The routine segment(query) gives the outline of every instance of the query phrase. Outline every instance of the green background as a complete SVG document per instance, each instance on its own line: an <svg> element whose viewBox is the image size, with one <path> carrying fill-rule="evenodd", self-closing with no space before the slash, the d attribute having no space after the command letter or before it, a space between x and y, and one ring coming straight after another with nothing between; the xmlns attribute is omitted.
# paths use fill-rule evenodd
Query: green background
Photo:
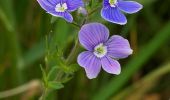
<svg viewBox="0 0 170 100"><path fill-rule="evenodd" d="M53 90L48 96L48 100L168 100L170 97L170 46L170 13L169 8L170 4L170 0L138 0L144 7L142 10L135 14L131 15L127 15L128 23L124 26L117 25L107 22L100 17L100 9L92 14L87 21L87 23L92 22L99 22L104 24L110 29L110 34L114 35L115 34L120 35L128 39L134 51L133 55L125 59L119 60L122 66L122 71L120 75L111 75L103 71L99 75L96 79L90 80L86 77L84 70L78 66L79 68L75 73L70 81L64 83L64 88L57 90ZM40 81L42 78L42 73L40 68L40 64L44 66L46 65L44 60L46 56L47 44L50 44L50 51L62 51L64 58L67 58L73 46L78 33L79 29L60 18L54 18L51 22L51 15L47 14L39 5L36 0L0 0L0 98L6 96L1 100L37 100L42 93L42 89ZM77 23L80 23L83 16L73 12L74 18ZM95 9L95 0L93 0L91 9ZM74 56L72 63L76 63L76 56ZM79 52L85 49L80 48L78 52ZM13 95L12 96L8 96L12 91ZM51 63L55 62L55 57L52 62L50 59ZM58 61L56 57L56 62ZM80 16L80 18L76 17Z"/></svg>

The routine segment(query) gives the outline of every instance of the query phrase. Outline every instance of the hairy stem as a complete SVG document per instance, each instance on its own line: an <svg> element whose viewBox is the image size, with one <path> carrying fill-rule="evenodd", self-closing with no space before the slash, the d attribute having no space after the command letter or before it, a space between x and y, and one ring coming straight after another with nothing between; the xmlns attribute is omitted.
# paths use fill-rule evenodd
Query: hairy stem
<svg viewBox="0 0 170 100"><path fill-rule="evenodd" d="M48 93L47 94L48 88L45 87L45 88L40 98L38 99L41 100L46 100L46 97Z"/></svg>
<svg viewBox="0 0 170 100"><path fill-rule="evenodd" d="M80 46L78 39L76 39L75 45L71 51L67 59L66 58L66 63L69 64L75 59L72 58L76 56L74 55L76 55L78 50Z"/></svg>
<svg viewBox="0 0 170 100"><path fill-rule="evenodd" d="M76 23L77 22L72 22L71 24L80 29L82 27Z"/></svg>
<svg viewBox="0 0 170 100"><path fill-rule="evenodd" d="M78 51L80 47L80 42L79 44L78 35L75 40L76 40L75 43L74 47L73 48L68 56L66 60L66 64L68 64L68 65L72 63L75 59L77 54L78 54ZM71 23L73 25L79 29L85 24L86 24L86 22L89 16L93 14L93 12L94 14L97 9L98 11L98 8L97 8L93 10L89 13L88 14L84 19L81 25L80 25L75 22ZM45 100L45 99L49 92L49 90L46 86L42 95L39 99L40 100ZM60 77L59 72L56 77L59 77L59 75ZM62 74L61 72L60 74Z"/></svg>

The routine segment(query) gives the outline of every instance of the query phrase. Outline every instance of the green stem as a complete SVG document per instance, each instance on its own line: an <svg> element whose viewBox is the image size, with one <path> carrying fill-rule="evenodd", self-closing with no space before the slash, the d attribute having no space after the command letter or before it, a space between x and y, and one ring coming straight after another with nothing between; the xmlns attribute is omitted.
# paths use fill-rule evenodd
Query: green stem
<svg viewBox="0 0 170 100"><path fill-rule="evenodd" d="M71 24L80 29L82 27L76 23L77 22L72 22Z"/></svg>
<svg viewBox="0 0 170 100"><path fill-rule="evenodd" d="M90 12L89 11L88 16L92 15L94 13L98 10L102 8L101 7L102 6L97 7Z"/></svg>
<svg viewBox="0 0 170 100"><path fill-rule="evenodd" d="M66 60L66 63L69 64L75 59L72 58L76 56L74 55L77 55L77 52L80 46L78 39L76 39L75 45L71 52Z"/></svg>
<svg viewBox="0 0 170 100"><path fill-rule="evenodd" d="M77 36L76 38L75 45L74 46L67 58L66 60L66 64L68 64L68 65L72 63L75 59L75 58L78 53L79 47L80 49L80 44ZM75 22L71 23L73 25L80 29L86 22L89 16L95 12L97 9L98 11L98 8L94 10L87 15L84 19L81 25L80 25ZM39 99L40 100L45 100L45 99L47 96L50 90L49 90L46 86L42 95ZM57 80L55 80L55 81L59 80L60 81L60 77L62 75L62 71L60 74L59 72L56 76ZM59 76L59 79L58 78Z"/></svg>
<svg viewBox="0 0 170 100"><path fill-rule="evenodd" d="M42 82L44 83L43 86L43 92L40 98L38 99L41 100L48 100L46 99L48 95L48 94L53 90L49 88L48 85L48 81L44 81L46 82ZM62 71L58 71L58 72L55 79L53 79L55 80L53 81L60 82L61 78L61 77L63 74L63 72Z"/></svg>
<svg viewBox="0 0 170 100"><path fill-rule="evenodd" d="M78 38L77 36L74 48L71 50L71 52L66 60L67 65L68 64L72 63L73 59L74 60L73 56L74 57L77 55L78 51L78 50L80 46L78 39ZM85 23L86 25L86 22L89 16L96 12L100 7L101 9L101 6L99 6L97 7L87 14L87 15L84 19L81 25L76 24L78 23L73 22L72 25L73 25L79 28L80 29Z"/></svg>
<svg viewBox="0 0 170 100"><path fill-rule="evenodd" d="M71 52L70 53L67 59L66 58L66 63L69 64L73 61L73 57L72 59L73 56L74 58L77 53L77 51L79 47L79 42L77 38L75 44L75 45ZM41 100L45 100L45 99L47 96L49 92L48 93L49 89L45 86L44 85L44 90L42 96L38 99ZM62 73L59 72L56 76L55 82L57 80L61 80L57 78L60 77ZM73 25L79 28L82 26L77 25L79 24L73 23L72 22Z"/></svg>
<svg viewBox="0 0 170 100"><path fill-rule="evenodd" d="M46 100L46 99L48 88L45 88L42 95L39 99L40 100Z"/></svg>

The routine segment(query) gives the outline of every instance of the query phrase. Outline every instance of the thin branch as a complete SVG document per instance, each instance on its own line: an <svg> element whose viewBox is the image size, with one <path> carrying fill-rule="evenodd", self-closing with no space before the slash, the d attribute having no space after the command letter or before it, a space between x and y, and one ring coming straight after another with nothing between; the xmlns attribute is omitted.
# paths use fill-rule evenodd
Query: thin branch
<svg viewBox="0 0 170 100"><path fill-rule="evenodd" d="M75 44L68 57L66 60L66 63L69 64L73 61L73 57L76 55L77 51L78 50L80 45L79 46L79 42L77 38Z"/></svg>
<svg viewBox="0 0 170 100"><path fill-rule="evenodd" d="M77 22L74 22L70 23L80 29L82 27L76 23Z"/></svg>
<svg viewBox="0 0 170 100"><path fill-rule="evenodd" d="M102 7L99 7L101 6L97 7L90 12L89 11L88 16L92 15L94 13Z"/></svg>
<svg viewBox="0 0 170 100"><path fill-rule="evenodd" d="M66 63L69 64L73 61L73 57L76 55L78 48L79 50L80 45L77 37L76 40L75 44L68 57L66 60ZM89 16L91 15L99 9L101 7L97 7L97 8L93 10L89 13L88 14L84 19L81 25L79 25L74 22L71 24L78 26L80 29L85 23L86 25L86 22Z"/></svg>

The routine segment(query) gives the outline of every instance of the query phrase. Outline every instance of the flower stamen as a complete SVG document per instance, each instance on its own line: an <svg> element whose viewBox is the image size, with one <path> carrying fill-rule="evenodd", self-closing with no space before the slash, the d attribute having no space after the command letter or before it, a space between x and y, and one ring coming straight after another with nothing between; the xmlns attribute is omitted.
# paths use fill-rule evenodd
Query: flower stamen
<svg viewBox="0 0 170 100"><path fill-rule="evenodd" d="M65 12L67 9L67 4L66 3L60 4L60 3L56 5L55 10L57 12Z"/></svg>
<svg viewBox="0 0 170 100"><path fill-rule="evenodd" d="M117 0L109 0L110 6L112 7L116 7Z"/></svg>
<svg viewBox="0 0 170 100"><path fill-rule="evenodd" d="M94 51L94 55L100 58L101 58L107 54L107 47L103 45L103 43L98 44L100 45L95 46Z"/></svg>

